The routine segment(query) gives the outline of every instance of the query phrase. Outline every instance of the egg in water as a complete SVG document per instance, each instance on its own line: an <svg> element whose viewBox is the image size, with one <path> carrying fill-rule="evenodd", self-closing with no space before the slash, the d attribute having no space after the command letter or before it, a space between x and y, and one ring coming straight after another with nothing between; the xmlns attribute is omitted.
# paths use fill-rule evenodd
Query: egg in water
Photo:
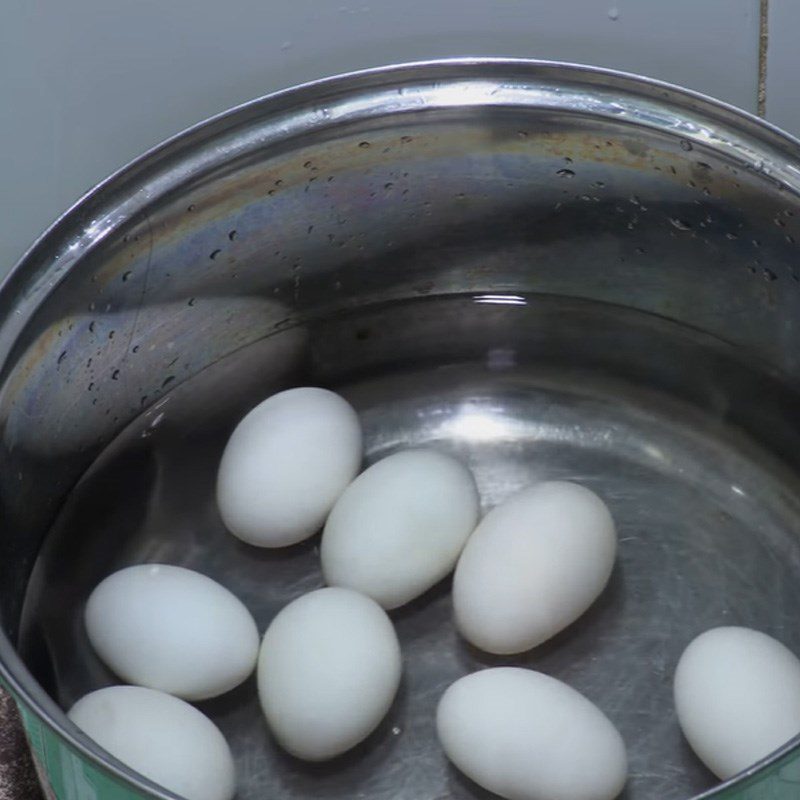
<svg viewBox="0 0 800 800"><path fill-rule="evenodd" d="M453 601L456 623L461 634L476 647L495 654L510 654L524 651L541 644L572 623L587 610L606 586L614 565L617 541L613 520L604 502L590 490L574 483L555 481L536 484L519 492L490 511L483 519L467 542L456 567L453 586Z"/></svg>
<svg viewBox="0 0 800 800"><path fill-rule="evenodd" d="M324 528L320 551L324 576L328 584L350 588L370 596L386 609L398 607L417 597L451 572L467 539L477 524L479 509L478 491L469 468L451 456L428 449L412 449L390 455L368 468L344 492L333 507Z"/></svg>
<svg viewBox="0 0 800 800"><path fill-rule="evenodd" d="M800 660L780 642L761 632L742 627L729 626L711 629L696 637L683 652L676 669L674 684L674 697L679 724L692 749L711 771L724 780L742 772L786 743L800 733Z"/></svg>
<svg viewBox="0 0 800 800"><path fill-rule="evenodd" d="M159 564L143 564L119 570L103 580L91 593L85 609L85 624L89 640L101 660L125 682L160 690L188 700L201 700L227 692L245 680L255 669L260 639L255 622L247 608L227 589L205 575L182 567Z"/></svg>
<svg viewBox="0 0 800 800"><path fill-rule="evenodd" d="M390 708L399 684L401 673L400 647L392 624L384 610L372 599L347 589L331 587L317 590L299 597L281 610L268 627L261 646L257 669L259 698L268 724L278 743L292 755L310 761L323 761L342 754L366 738L377 726Z"/></svg>
<svg viewBox="0 0 800 800"><path fill-rule="evenodd" d="M101 747L121 762L155 783L187 800L232 800L236 787L233 757L227 743L219 729L198 710L184 701L162 692L138 686L112 686L95 691L78 700L68 713L68 718Z"/></svg>
<svg viewBox="0 0 800 800"><path fill-rule="evenodd" d="M337 498L358 472L362 457L362 433L357 413L342 397L323 388L300 387L277 393L256 406L237 425L224 450L217 477L217 501L222 520L230 531L245 542L262 547L282 547L302 541L320 529Z"/></svg>
<svg viewBox="0 0 800 800"><path fill-rule="evenodd" d="M627 775L627 757L623 740L611 721L589 700L566 684L539 672L515 667L487 668L462 678L449 687L440 700L436 720L438 737L447 756L463 773L482 787L508 800L612 800L622 791Z"/></svg>

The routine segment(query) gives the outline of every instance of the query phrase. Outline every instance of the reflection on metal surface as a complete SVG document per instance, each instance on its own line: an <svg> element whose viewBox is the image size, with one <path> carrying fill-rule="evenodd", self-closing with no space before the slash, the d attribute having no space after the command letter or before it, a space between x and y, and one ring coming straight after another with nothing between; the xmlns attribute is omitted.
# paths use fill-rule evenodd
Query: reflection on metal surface
<svg viewBox="0 0 800 800"><path fill-rule="evenodd" d="M642 448L643 452L651 459L655 462L663 462L667 459L663 449L651 443L643 443Z"/></svg>
<svg viewBox="0 0 800 800"><path fill-rule="evenodd" d="M440 429L440 435L446 439L473 441L486 441L507 439L514 435L514 428L513 421L506 418L498 413L466 405L459 408L455 415L450 418Z"/></svg>
<svg viewBox="0 0 800 800"><path fill-rule="evenodd" d="M112 437L122 421L140 413L179 383L236 350L263 339L275 332L275 322L287 318L287 308L277 301L255 297L202 297L190 303L173 301L123 310L96 312L72 317L52 324L30 345L8 377L1 408L5 418L4 436L8 446L27 455L45 459L85 452ZM271 376L281 375L302 356L303 332L296 327L289 335L266 343L271 349L268 360ZM258 376L236 376L237 382Z"/></svg>
<svg viewBox="0 0 800 800"><path fill-rule="evenodd" d="M527 301L523 296L516 295L490 294L476 295L473 302L480 304L515 305L525 305Z"/></svg>

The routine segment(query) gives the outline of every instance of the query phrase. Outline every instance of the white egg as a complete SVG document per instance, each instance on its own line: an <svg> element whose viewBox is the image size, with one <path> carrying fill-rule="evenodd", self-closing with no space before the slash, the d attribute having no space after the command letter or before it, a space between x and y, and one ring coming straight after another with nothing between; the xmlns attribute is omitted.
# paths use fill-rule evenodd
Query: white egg
<svg viewBox="0 0 800 800"><path fill-rule="evenodd" d="M95 691L80 699L68 713L68 717L101 747L121 762L155 783L187 800L230 800L235 793L236 785L233 759L228 745L219 729L199 711L184 701L159 691L133 686L114 686Z"/></svg>
<svg viewBox="0 0 800 800"><path fill-rule="evenodd" d="M90 642L101 659L124 681L162 691L190 700L200 700L224 693L245 680L255 668L259 645L259 633L250 612L229 590L202 574L177 566L147 564L125 568L104 579L90 595L85 612L85 623Z"/></svg>
<svg viewBox="0 0 800 800"><path fill-rule="evenodd" d="M681 656L675 673L674 696L679 724L693 750L712 772L722 779L727 779L746 769L778 748L800 733L800 660L781 643L763 633L743 627L721 627L706 631L692 641Z"/></svg>
<svg viewBox="0 0 800 800"><path fill-rule="evenodd" d="M467 539L477 523L479 510L478 492L470 471L456 459L433 450L415 449L390 455L367 469L341 495L326 522L321 543L321 559L327 584L350 588L372 597L384 608L391 609L409 602L443 578L452 570Z"/></svg>
<svg viewBox="0 0 800 800"><path fill-rule="evenodd" d="M250 411L236 427L227 444L220 465L217 483L217 500L220 513L227 528L244 542L263 547L279 547L294 544L314 534L321 526L337 498L358 472L362 456L362 436L358 416L352 407L339 395L321 388L307 387L292 389L273 395Z"/></svg>
<svg viewBox="0 0 800 800"><path fill-rule="evenodd" d="M489 512L468 540L456 568L453 587L453 601L457 627L466 639L483 650L499 654L520 652L541 644L577 619L596 599L608 582L614 563L616 548L616 533L610 513L601 499L587 488L569 482L544 482L523 490Z"/></svg>
<svg viewBox="0 0 800 800"><path fill-rule="evenodd" d="M400 648L392 623L379 605L369 598L343 588L324 588L302 596L282 609L267 629L260 652L257 671L259 696L266 719L278 743L296 757L311 761L330 759L350 749L368 736L380 722L390 707L398 688L401 672Z"/></svg>
<svg viewBox="0 0 800 800"><path fill-rule="evenodd" d="M436 721L438 737L447 756L462 772L482 787L508 800L611 800L621 792L627 777L627 758L624 742L613 724L595 705L571 687L547 675L522 668L500 667L485 670L463 677L449 687L439 702Z"/></svg>

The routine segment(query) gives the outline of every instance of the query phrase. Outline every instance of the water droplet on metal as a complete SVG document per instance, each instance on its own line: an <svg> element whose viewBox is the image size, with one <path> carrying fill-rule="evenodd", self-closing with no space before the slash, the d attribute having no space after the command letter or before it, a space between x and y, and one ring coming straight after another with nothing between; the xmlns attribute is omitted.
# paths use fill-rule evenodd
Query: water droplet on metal
<svg viewBox="0 0 800 800"><path fill-rule="evenodd" d="M150 429L154 429L158 427L164 419L166 413L162 411L157 414L150 424Z"/></svg>

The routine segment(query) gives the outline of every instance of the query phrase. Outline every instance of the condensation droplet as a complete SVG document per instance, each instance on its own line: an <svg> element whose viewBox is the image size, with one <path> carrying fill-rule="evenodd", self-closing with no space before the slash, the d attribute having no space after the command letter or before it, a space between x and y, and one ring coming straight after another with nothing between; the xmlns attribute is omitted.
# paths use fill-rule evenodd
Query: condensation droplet
<svg viewBox="0 0 800 800"><path fill-rule="evenodd" d="M155 417L150 424L150 428L153 429L157 428L165 418L165 412L161 411Z"/></svg>

